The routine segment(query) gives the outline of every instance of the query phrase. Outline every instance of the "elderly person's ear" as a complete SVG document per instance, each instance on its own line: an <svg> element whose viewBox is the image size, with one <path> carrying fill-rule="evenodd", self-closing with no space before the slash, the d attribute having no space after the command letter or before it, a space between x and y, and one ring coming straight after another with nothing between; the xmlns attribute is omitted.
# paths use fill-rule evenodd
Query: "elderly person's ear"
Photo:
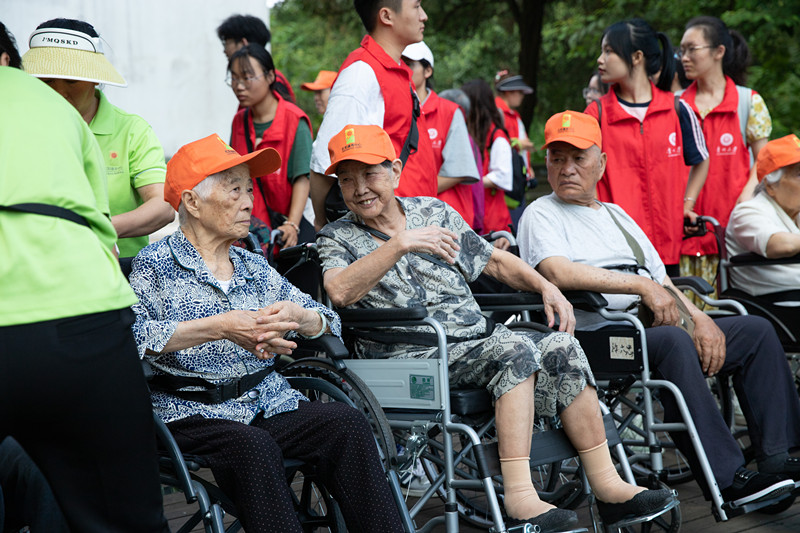
<svg viewBox="0 0 800 533"><path fill-rule="evenodd" d="M181 202L184 206L186 212L196 218L199 218L199 209L200 197L195 191L191 190L183 190L181 194Z"/></svg>
<svg viewBox="0 0 800 533"><path fill-rule="evenodd" d="M397 188L399 185L400 176L402 171L403 166L403 162L399 159L392 160L392 177L394 188Z"/></svg>

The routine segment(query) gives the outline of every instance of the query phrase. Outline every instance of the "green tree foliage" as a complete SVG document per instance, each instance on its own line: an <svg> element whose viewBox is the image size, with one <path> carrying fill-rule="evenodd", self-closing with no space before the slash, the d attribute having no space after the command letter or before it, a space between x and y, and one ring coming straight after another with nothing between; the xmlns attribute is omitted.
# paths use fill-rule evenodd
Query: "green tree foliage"
<svg viewBox="0 0 800 533"><path fill-rule="evenodd" d="M772 138L800 131L800 22L800 0L584 0L423 0L423 6L429 16L424 38L435 55L435 81L437 90L458 86L476 76L490 80L500 68L526 73L526 80L536 88L536 94L525 102L529 107L523 115L528 122L530 135L538 145L543 141L543 125L548 116L567 108L581 111L586 107L580 92L595 69L603 30L615 21L638 16L669 36L674 46L679 45L686 21L697 15L715 15L742 33L750 45L753 58L748 84L762 94L771 112L774 126ZM278 66L297 87L301 81L311 81L320 69L336 70L348 53L357 46L364 32L349 0L286 0L273 11L273 48ZM531 50L530 40L536 38L529 30L535 19L532 9L543 4L545 8L535 75L525 71L526 54L520 57L520 50ZM311 93L297 95L301 106L310 112L314 109Z"/></svg>

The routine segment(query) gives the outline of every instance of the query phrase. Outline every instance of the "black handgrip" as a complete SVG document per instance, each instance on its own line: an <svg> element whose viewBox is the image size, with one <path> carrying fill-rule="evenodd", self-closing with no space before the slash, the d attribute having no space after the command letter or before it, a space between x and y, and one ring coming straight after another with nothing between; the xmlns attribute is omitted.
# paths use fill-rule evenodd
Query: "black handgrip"
<svg viewBox="0 0 800 533"><path fill-rule="evenodd" d="M299 349L306 349L325 353L330 359L340 359L349 358L349 353L347 349L339 338L330 334L325 334L318 338L314 339L305 339L301 337L294 339Z"/></svg>

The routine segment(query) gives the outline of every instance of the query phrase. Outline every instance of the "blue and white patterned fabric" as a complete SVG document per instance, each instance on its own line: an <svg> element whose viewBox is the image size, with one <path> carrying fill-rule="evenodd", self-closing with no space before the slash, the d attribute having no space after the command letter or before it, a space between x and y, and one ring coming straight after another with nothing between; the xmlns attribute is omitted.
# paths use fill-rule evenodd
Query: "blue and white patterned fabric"
<svg viewBox="0 0 800 533"><path fill-rule="evenodd" d="M196 376L216 383L253 373L273 364L273 359L261 360L245 349L228 340L208 342L176 352L154 355L145 351L159 352L165 347L180 322L217 315L233 310L256 310L280 301L288 300L306 308L317 309L326 315L333 335L341 336L341 323L338 315L295 287L272 268L263 257L233 246L228 253L234 268L229 293L225 293L192 244L178 231L143 249L134 260L130 282L140 302L133 307L137 317L133 329L140 356L150 362L156 374L166 373L178 376ZM248 423L262 410L265 417L295 409L303 396L291 388L281 374L272 372L258 385L259 397L251 402L247 395L214 405L184 400L163 392L154 392L151 397L155 411L166 423L197 414L207 418L221 418Z"/></svg>

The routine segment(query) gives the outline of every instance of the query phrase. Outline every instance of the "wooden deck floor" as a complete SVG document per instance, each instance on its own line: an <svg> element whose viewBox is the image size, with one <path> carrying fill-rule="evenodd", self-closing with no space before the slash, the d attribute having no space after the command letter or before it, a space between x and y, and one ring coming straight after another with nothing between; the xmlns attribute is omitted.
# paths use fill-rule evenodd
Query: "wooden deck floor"
<svg viewBox="0 0 800 533"><path fill-rule="evenodd" d="M725 522L716 522L711 514L710 503L705 501L696 483L691 482L675 486L679 493L682 522L681 531L687 533L738 533L742 532L763 533L779 533L800 532L800 499L786 511L777 515L769 515L753 513L735 518ZM164 496L166 514L172 529L177 530L197 508L186 504L182 494L172 493ZM418 516L418 526L424 521L443 512L443 504L434 498ZM585 504L578 510L582 527L591 528L588 506ZM461 521L460 531L466 533L485 531ZM437 532L445 532L444 525L433 530ZM203 531L199 527L193 531Z"/></svg>

